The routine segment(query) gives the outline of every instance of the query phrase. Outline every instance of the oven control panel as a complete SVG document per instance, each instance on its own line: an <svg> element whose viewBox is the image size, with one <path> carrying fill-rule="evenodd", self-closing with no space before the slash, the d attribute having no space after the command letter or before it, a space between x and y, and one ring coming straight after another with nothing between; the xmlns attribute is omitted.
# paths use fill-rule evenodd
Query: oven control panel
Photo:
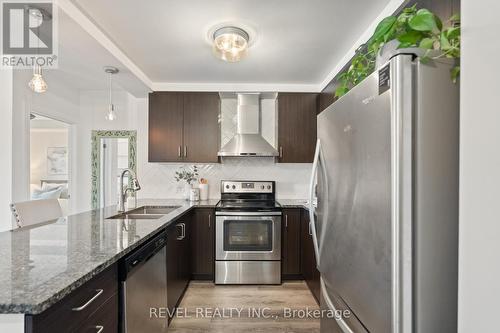
<svg viewBox="0 0 500 333"><path fill-rule="evenodd" d="M270 181L222 181L221 186L221 193L274 193L274 182Z"/></svg>

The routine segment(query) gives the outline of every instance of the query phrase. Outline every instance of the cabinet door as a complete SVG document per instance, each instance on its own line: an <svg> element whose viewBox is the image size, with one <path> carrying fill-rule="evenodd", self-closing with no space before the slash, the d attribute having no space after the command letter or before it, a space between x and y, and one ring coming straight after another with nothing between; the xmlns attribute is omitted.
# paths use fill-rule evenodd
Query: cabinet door
<svg viewBox="0 0 500 333"><path fill-rule="evenodd" d="M316 262L312 237L310 233L309 224L309 214L307 210L302 210L301 229L302 249L301 256L302 260L301 264L303 273L303 277L316 300L319 304L320 294L320 274L316 266Z"/></svg>
<svg viewBox="0 0 500 333"><path fill-rule="evenodd" d="M74 332L78 333L85 333L108 332L118 332L119 328L119 322L118 313L119 309L118 294L116 294L109 299L108 299L104 305L103 305L91 315L81 327Z"/></svg>
<svg viewBox="0 0 500 333"><path fill-rule="evenodd" d="M202 163L213 162L218 162L218 158L217 154L219 146L220 136L218 117L220 112L220 98L218 93L206 92L197 92L195 93L184 93L184 144L182 153L185 161Z"/></svg>
<svg viewBox="0 0 500 333"><path fill-rule="evenodd" d="M167 301L170 314L172 314L176 306L179 299L181 293L180 290L182 289L179 276L179 248L180 248L178 239L181 235L179 226L178 228L176 224L170 226L168 230L167 249Z"/></svg>
<svg viewBox="0 0 500 333"><path fill-rule="evenodd" d="M213 209L205 209L197 208L191 222L192 230L191 228L192 272L193 279L199 279L214 280L214 272L215 258L214 254L215 240L215 217Z"/></svg>
<svg viewBox="0 0 500 333"><path fill-rule="evenodd" d="M182 233L181 238L183 238L179 240L179 250L178 254L179 258L179 277L180 285L179 298L181 298L185 290L188 286L189 282L191 278L191 245L190 241L191 229L191 220L192 212L180 219L180 224L182 225L181 230Z"/></svg>
<svg viewBox="0 0 500 333"><path fill-rule="evenodd" d="M282 275L285 277L296 278L301 275L301 255L300 257L301 249L301 213L300 209L284 209L282 219Z"/></svg>
<svg viewBox="0 0 500 333"><path fill-rule="evenodd" d="M313 162L317 133L316 117L317 111L318 94L310 93L280 93L278 96L278 143L280 156L277 160L281 163L311 163Z"/></svg>
<svg viewBox="0 0 500 333"><path fill-rule="evenodd" d="M103 271L59 301L41 313L36 315L25 315L25 332L35 333L50 332L74 332L78 327L88 323L88 318L102 307L106 300L110 299L118 294L118 272L117 265L113 265ZM110 317L117 315L118 307L116 306L110 314ZM81 308L76 311L75 308Z"/></svg>
<svg viewBox="0 0 500 333"><path fill-rule="evenodd" d="M182 93L174 92L155 92L149 94L149 135L148 158L149 162L177 162L182 160L183 119L183 97Z"/></svg>

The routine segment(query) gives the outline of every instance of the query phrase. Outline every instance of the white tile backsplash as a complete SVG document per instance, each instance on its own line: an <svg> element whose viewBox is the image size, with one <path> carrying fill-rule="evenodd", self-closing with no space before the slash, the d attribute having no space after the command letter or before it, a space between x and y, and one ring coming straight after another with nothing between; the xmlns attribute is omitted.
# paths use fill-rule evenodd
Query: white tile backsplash
<svg viewBox="0 0 500 333"><path fill-rule="evenodd" d="M220 180L276 180L277 197L284 199L302 199L307 197L309 180L312 164L282 164L274 163L273 158L227 158L220 164L198 164L200 177L205 178L209 181L209 198L220 198ZM138 166L139 178L142 188L138 195L142 198L181 198L184 190L183 184L177 183L174 178L175 171L183 167L190 167L194 164L170 163L159 164L155 163L146 163Z"/></svg>

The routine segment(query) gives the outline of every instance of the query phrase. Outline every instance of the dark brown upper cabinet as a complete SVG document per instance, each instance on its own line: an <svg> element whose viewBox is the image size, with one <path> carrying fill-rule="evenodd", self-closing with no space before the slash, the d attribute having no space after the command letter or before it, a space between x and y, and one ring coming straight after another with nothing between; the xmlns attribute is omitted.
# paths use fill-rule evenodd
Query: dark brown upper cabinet
<svg viewBox="0 0 500 333"><path fill-rule="evenodd" d="M218 93L212 92L154 92L149 95L149 162L194 162L203 163L218 162L219 132L219 124L218 120L220 109L220 99Z"/></svg>
<svg viewBox="0 0 500 333"><path fill-rule="evenodd" d="M218 119L220 111L220 98L218 93L199 93L184 93L184 160L190 162L218 162L219 134L219 124Z"/></svg>
<svg viewBox="0 0 500 333"><path fill-rule="evenodd" d="M183 137L183 111L184 97L182 93L172 92L155 92L149 94L149 143L148 158L149 162L177 162L182 161L183 157L182 153Z"/></svg>
<svg viewBox="0 0 500 333"><path fill-rule="evenodd" d="M316 117L318 109L318 94L314 93L278 93L278 147L280 155L277 160L281 163L309 163L313 162L317 133Z"/></svg>

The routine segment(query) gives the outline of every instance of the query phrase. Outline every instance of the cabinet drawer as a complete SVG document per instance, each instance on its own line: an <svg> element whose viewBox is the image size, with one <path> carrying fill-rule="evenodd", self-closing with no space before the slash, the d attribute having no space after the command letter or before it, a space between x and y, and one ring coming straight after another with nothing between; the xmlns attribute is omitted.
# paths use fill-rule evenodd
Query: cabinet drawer
<svg viewBox="0 0 500 333"><path fill-rule="evenodd" d="M108 333L112 332L114 333L118 332L118 294L115 294L109 299L89 317L81 327L76 330L76 333Z"/></svg>
<svg viewBox="0 0 500 333"><path fill-rule="evenodd" d="M118 292L118 279L117 266L113 265L90 280L57 303L40 314L26 317L27 332L68 332L73 331L85 322L105 301Z"/></svg>

